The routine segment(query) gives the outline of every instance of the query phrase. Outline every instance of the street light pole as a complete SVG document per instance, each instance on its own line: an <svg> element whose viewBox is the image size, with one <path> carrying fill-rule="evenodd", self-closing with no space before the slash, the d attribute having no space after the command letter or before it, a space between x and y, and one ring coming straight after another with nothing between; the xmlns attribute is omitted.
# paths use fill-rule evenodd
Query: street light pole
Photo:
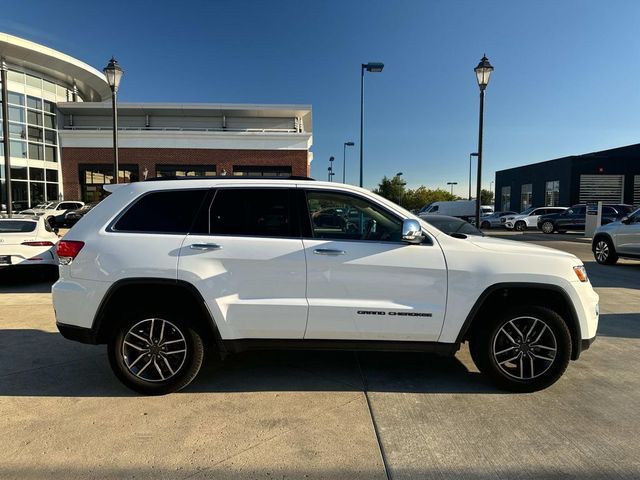
<svg viewBox="0 0 640 480"><path fill-rule="evenodd" d="M469 185L468 200L472 200L471 191L471 185L472 165L472 157L478 157L478 153L470 153L469 160Z"/></svg>
<svg viewBox="0 0 640 480"><path fill-rule="evenodd" d="M346 147L349 146L354 146L354 142L352 141L347 141L349 142L344 142L343 149L343 173L342 184L346 183Z"/></svg>
<svg viewBox="0 0 640 480"><path fill-rule="evenodd" d="M482 165L483 143L483 126L484 104L485 90L488 84L491 73L494 69L485 55L474 70L476 74L478 85L480 89L480 104L479 119L478 154L477 187L476 210L475 220L476 222L476 226L480 226L481 196Z"/></svg>
<svg viewBox="0 0 640 480"><path fill-rule="evenodd" d="M119 183L119 170L117 128L117 93L119 85L123 72L116 59L112 57L107 66L103 69L104 73L112 92L113 130L114 170L113 183Z"/></svg>
<svg viewBox="0 0 640 480"><path fill-rule="evenodd" d="M333 161L335 160L334 156L331 156L329 159L330 165L328 168L328 181L331 182L334 174L333 169Z"/></svg>
<svg viewBox="0 0 640 480"><path fill-rule="evenodd" d="M384 64L380 62L370 62L366 64L361 64L361 79L360 112L360 161L360 167L359 186L363 188L363 146L364 136L363 132L364 116L364 76L365 70L372 73L378 73L382 71L384 67Z"/></svg>
<svg viewBox="0 0 640 480"><path fill-rule="evenodd" d="M403 172L398 172L397 171L396 176L399 180L399 184L401 188L401 189L398 201L398 205L401 205L402 200L403 196L403 188L406 184L406 182L402 182L402 180L401 178L403 174Z"/></svg>
<svg viewBox="0 0 640 480"><path fill-rule="evenodd" d="M451 194L453 197L453 186L459 184L456 182L447 182L447 185L449 185L451 189Z"/></svg>

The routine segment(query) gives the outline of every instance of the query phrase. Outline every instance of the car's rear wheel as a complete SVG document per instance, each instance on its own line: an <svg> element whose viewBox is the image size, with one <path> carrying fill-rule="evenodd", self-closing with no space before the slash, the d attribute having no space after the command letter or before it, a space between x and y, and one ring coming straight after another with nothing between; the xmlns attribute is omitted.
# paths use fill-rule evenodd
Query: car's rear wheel
<svg viewBox="0 0 640 480"><path fill-rule="evenodd" d="M600 264L608 265L612 265L616 263L618 259L618 255L616 254L615 249L611 241L603 237L599 237L601 238L597 238L593 248L593 252L595 260Z"/></svg>
<svg viewBox="0 0 640 480"><path fill-rule="evenodd" d="M516 231L525 231L526 229L526 223L523 221L519 221L515 223L514 227Z"/></svg>
<svg viewBox="0 0 640 480"><path fill-rule="evenodd" d="M196 376L202 364L204 353L203 343L200 334L176 315L149 312L135 315L120 325L108 345L108 353L111 366L118 379L132 390L148 395L160 395L178 391L186 387Z"/></svg>
<svg viewBox="0 0 640 480"><path fill-rule="evenodd" d="M553 222L549 221L544 221L541 226L541 230L546 234L552 234L555 229Z"/></svg>
<svg viewBox="0 0 640 480"><path fill-rule="evenodd" d="M480 228L483 229L489 229L491 228L491 224L489 222L485 221L484 220L481 224Z"/></svg>
<svg viewBox="0 0 640 480"><path fill-rule="evenodd" d="M517 392L532 392L546 388L556 382L565 371L571 356L571 337L566 322L554 311L545 307L533 306L524 306L514 308L503 314L490 319L483 327L476 329L476 334L470 340L470 348L473 360L480 371L489 376L496 385L506 390Z"/></svg>

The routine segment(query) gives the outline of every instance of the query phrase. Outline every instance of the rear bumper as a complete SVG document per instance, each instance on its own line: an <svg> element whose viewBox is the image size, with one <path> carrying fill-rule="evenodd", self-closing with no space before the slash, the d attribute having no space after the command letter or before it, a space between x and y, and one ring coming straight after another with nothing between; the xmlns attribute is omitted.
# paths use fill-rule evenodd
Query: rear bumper
<svg viewBox="0 0 640 480"><path fill-rule="evenodd" d="M75 341L82 343L91 344L97 344L97 335L92 329L59 323L57 321L56 326L64 338Z"/></svg>

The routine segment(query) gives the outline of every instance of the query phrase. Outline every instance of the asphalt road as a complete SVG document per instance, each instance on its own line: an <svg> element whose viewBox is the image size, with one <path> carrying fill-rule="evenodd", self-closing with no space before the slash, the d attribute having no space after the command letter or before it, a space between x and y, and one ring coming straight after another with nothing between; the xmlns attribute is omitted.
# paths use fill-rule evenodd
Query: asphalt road
<svg viewBox="0 0 640 480"><path fill-rule="evenodd" d="M518 241L526 240L572 252L585 261L590 278L601 297L601 321L598 339L552 388L533 394L516 395L500 392L485 382L473 365L465 347L453 358L416 354L356 354L344 352L255 352L232 356L222 364L211 357L195 382L185 392L161 397L139 397L122 387L109 370L105 349L66 341L56 332L48 284L0 285L0 478L51 478L70 479L103 478L261 478L386 479L382 451L392 479L478 479L640 478L640 374L640 262L622 261L619 266L605 267L593 263L588 244L571 235L499 234ZM364 382L368 385L369 399L380 437L379 445L363 391Z"/></svg>

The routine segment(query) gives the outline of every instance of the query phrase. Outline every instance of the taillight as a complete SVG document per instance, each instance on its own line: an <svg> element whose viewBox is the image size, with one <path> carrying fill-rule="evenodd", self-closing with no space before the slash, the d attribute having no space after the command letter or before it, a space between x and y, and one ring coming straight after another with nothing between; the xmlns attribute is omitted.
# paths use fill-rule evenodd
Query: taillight
<svg viewBox="0 0 640 480"><path fill-rule="evenodd" d="M57 243L56 252L59 258L60 265L69 265L75 258L83 247L85 242L80 241L62 240Z"/></svg>
<svg viewBox="0 0 640 480"><path fill-rule="evenodd" d="M50 247L54 245L52 242L48 241L26 241L21 243L21 245L31 246L42 247L46 247L44 246Z"/></svg>

